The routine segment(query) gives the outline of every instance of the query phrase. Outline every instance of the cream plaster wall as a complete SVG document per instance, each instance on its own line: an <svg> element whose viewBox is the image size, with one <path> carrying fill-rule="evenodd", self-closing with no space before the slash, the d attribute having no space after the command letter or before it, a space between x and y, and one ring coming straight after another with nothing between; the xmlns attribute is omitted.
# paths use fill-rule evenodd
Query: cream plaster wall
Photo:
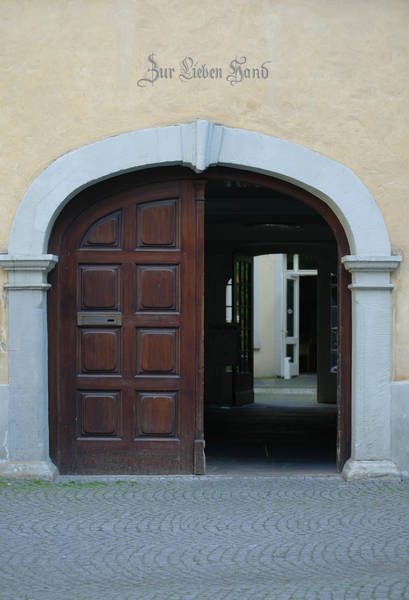
<svg viewBox="0 0 409 600"><path fill-rule="evenodd" d="M409 125L407 110L409 95L409 3L405 0L261 0L205 0L35 0L2 0L0 7L0 36L3 44L0 59L0 141L0 247L7 248L9 229L18 204L30 183L54 159L72 149L121 132L203 118L230 126L264 133L306 146L350 167L372 192L382 211L394 245L405 257L409 255L408 215L409 163L408 157ZM395 295L394 378L409 379L409 263L405 261L394 277L397 288ZM231 59L245 55L252 67L269 60L269 79L229 84L225 79ZM222 67L224 79L198 79L182 82L178 77L180 60L189 55L202 64ZM147 75L148 55L153 52L159 65L176 67L173 80L159 80L143 89L136 82ZM7 380L6 361L0 347L0 382Z"/></svg>
<svg viewBox="0 0 409 600"><path fill-rule="evenodd" d="M258 314L257 318L259 349L254 352L254 373L255 377L271 377L274 373L273 356L274 358L274 260L274 256L271 255L257 256L258 282L259 283L256 297L257 305L253 308L257 309Z"/></svg>

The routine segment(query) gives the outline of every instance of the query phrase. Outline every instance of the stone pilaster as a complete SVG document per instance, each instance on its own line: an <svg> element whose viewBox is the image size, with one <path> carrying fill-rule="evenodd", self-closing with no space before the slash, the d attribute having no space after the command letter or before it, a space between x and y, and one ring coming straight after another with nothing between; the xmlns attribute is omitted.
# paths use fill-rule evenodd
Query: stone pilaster
<svg viewBox="0 0 409 600"><path fill-rule="evenodd" d="M0 255L0 264L8 273L8 282L4 285L7 291L9 320L9 343L10 371L8 423L8 460L1 466L0 475L7 477L36 478L50 480L57 474L57 469L49 460L48 428L47 313L47 291L50 286L47 282L47 274L56 264L58 258L52 255L24 256Z"/></svg>
<svg viewBox="0 0 409 600"><path fill-rule="evenodd" d="M392 461L391 434L391 294L393 286L390 282L390 272L398 267L402 257L393 256L379 257L345 256L341 259L345 266L352 274L352 282L349 287L352 293L352 320L353 326L352 341L352 438L351 457L344 467L343 474L346 479L352 479L370 477L398 477L399 473L396 464Z"/></svg>

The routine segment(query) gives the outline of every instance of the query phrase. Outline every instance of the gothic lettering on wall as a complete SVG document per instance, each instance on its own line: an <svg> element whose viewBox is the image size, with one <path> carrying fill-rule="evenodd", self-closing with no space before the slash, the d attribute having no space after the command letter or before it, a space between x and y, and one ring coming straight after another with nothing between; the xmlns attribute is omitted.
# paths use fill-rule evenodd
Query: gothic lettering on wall
<svg viewBox="0 0 409 600"><path fill-rule="evenodd" d="M270 61L265 61L257 63L251 62L246 56L236 57L225 64L221 65L210 64L196 59L190 56L186 56L181 60L177 66L162 65L152 52L148 57L148 63L145 75L137 80L137 85L142 88L151 87L160 82L178 81L184 83L201 80L216 81L227 83L232 86L248 81L265 80L269 79L271 72Z"/></svg>

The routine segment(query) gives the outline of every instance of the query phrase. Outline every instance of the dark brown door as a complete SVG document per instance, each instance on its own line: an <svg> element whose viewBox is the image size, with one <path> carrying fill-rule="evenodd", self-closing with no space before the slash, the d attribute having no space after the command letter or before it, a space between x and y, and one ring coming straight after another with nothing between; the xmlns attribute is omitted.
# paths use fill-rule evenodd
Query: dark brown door
<svg viewBox="0 0 409 600"><path fill-rule="evenodd" d="M200 419L201 401L201 377L202 251L203 206L196 196L201 196L200 185L189 181L178 181L135 188L96 202L88 209L66 219L54 236L60 258L53 282L50 301L50 338L51 345L50 364L57 376L51 377L50 387L52 455L63 473L190 473L203 471L203 445Z"/></svg>
<svg viewBox="0 0 409 600"><path fill-rule="evenodd" d="M235 256L233 268L233 321L237 329L238 341L237 345L238 353L233 375L233 392L234 404L240 405L254 402L253 379L253 258L248 256Z"/></svg>

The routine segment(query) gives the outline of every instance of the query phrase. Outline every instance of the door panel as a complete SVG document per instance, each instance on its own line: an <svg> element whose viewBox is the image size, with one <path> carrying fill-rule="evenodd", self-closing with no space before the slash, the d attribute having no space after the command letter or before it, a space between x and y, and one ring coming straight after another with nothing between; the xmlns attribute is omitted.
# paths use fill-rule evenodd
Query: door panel
<svg viewBox="0 0 409 600"><path fill-rule="evenodd" d="M201 323L197 318L203 301L197 281L203 276L197 239L203 225L203 211L199 206L203 199L196 200L198 186L187 180L136 188L101 200L67 222L65 228L60 228L60 258L56 281L51 294L51 323L57 322L58 332L50 336L50 345L56 342L58 375L50 389L50 399L57 422L58 447L53 450L62 473L192 473L203 461L193 454L204 451L197 425L201 369L198 363L200 357Z"/></svg>
<svg viewBox="0 0 409 600"><path fill-rule="evenodd" d="M237 329L238 341L237 345L238 349L238 354L233 375L233 394L234 404L240 405L254 402L253 373L253 258L248 256L237 256L234 258L233 281L233 320Z"/></svg>
<svg viewBox="0 0 409 600"><path fill-rule="evenodd" d="M180 372L179 363L179 350L178 337L179 329L173 329L165 330L163 329L136 329L136 371L135 376L156 374L154 375L172 375L179 376Z"/></svg>
<svg viewBox="0 0 409 600"><path fill-rule="evenodd" d="M121 370L120 333L120 329L110 330L105 330L81 328L78 332L80 339L77 340L80 358L79 374L87 375L94 374L112 374L119 375Z"/></svg>
<svg viewBox="0 0 409 600"><path fill-rule="evenodd" d="M141 265L136 267L137 271L136 278L137 286L136 284L137 311L150 310L161 310L174 311L179 310L179 301L180 297L179 286L179 271L177 266L165 265L161 266Z"/></svg>
<svg viewBox="0 0 409 600"><path fill-rule="evenodd" d="M143 247L147 246L154 247L173 247L175 248L179 246L178 231L179 218L178 211L179 207L176 200L168 200L170 201L158 202L153 206L151 203L138 206L136 219L137 227L137 247Z"/></svg>
<svg viewBox="0 0 409 600"><path fill-rule="evenodd" d="M136 420L140 423L139 432L136 434L143 435L168 436L176 436L176 403L177 397L176 393L154 393L151 392L138 394L137 401L137 410L139 410L139 419Z"/></svg>
<svg viewBox="0 0 409 600"><path fill-rule="evenodd" d="M79 285L79 296L80 310L108 309L113 310L120 310L121 280L120 265L79 265L79 271L78 275Z"/></svg>
<svg viewBox="0 0 409 600"><path fill-rule="evenodd" d="M105 216L92 225L86 233L81 244L81 248L95 248L99 247L103 249L106 248L119 248L121 244L121 211L116 212Z"/></svg>
<svg viewBox="0 0 409 600"><path fill-rule="evenodd" d="M101 394L100 392L85 392L79 394L78 400L77 413L80 417L77 421L79 425L79 430L77 429L77 436L92 437L97 435L115 437L120 437L120 433L119 429L121 422L121 407L120 396L117 392Z"/></svg>

